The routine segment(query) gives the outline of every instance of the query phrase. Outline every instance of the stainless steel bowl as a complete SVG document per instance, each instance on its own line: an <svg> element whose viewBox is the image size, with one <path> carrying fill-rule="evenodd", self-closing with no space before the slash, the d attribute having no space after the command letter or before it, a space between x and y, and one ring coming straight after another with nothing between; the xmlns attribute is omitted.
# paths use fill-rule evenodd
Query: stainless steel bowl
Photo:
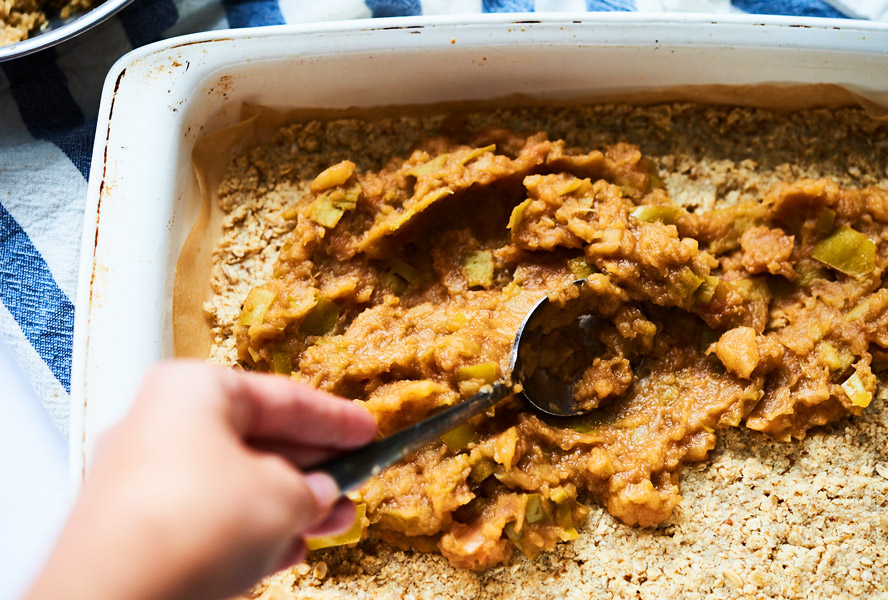
<svg viewBox="0 0 888 600"><path fill-rule="evenodd" d="M106 0L100 4L89 10L72 16L64 20L56 18L51 19L48 27L30 38L7 46L0 46L0 62L28 55L50 47L69 39L98 25L132 2L134 0Z"/></svg>

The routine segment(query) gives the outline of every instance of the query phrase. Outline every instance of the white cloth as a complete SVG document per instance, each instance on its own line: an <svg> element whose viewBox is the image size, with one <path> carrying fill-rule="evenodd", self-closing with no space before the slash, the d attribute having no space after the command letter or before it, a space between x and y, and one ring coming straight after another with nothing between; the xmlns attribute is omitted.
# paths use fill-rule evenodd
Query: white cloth
<svg viewBox="0 0 888 600"><path fill-rule="evenodd" d="M33 391L17 368L6 347L0 342L0 370L3 374L3 391L0 395L0 495L0 598L16 598L23 594L45 557L67 510L69 496L68 487L66 448L63 438L49 419Z"/></svg>

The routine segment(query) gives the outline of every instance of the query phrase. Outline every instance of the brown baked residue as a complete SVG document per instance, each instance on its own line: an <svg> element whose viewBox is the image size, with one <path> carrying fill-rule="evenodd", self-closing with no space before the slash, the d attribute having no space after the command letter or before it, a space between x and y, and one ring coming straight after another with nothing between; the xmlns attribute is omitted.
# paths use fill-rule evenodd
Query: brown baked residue
<svg viewBox="0 0 888 600"><path fill-rule="evenodd" d="M440 551L453 565L480 570L509 559L515 547L531 557L577 535L574 526L587 513L580 501L594 499L627 524L654 525L668 518L679 499L679 474L684 464L705 459L721 429L743 425L782 440L804 437L809 429L864 410L877 386L873 368L884 365L888 340L888 291L881 288L888 246L883 243L888 214L888 193L879 188L846 189L827 179L777 184L761 199L694 213L670 201L658 175L636 146L622 143L591 151L572 149L540 132L531 136L490 128L460 139L437 137L426 140L405 160L395 159L379 172L360 172L348 161L332 165L313 181L309 193L283 215L294 224L269 281L249 292L236 333L240 360L251 368L286 373L329 392L356 399L375 415L385 435L472 394L504 371L516 327L535 301L581 276L589 279L581 292L599 321L602 354L585 371L580 392L599 408L589 416L562 421L540 417L515 398L369 482L359 493L372 528L385 540L400 547ZM552 364L572 360L570 346L546 358Z"/></svg>

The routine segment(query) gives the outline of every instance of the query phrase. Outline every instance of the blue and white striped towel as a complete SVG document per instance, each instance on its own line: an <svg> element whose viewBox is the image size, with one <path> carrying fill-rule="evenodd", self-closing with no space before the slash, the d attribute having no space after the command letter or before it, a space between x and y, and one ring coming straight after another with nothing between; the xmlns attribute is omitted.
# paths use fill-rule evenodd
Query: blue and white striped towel
<svg viewBox="0 0 888 600"><path fill-rule="evenodd" d="M100 93L104 77L111 65L128 50L167 37L205 30L357 18L462 13L536 11L623 11L740 12L812 17L849 17L888 20L888 0L325 0L139 0L102 26L58 47L0 65L0 341L10 346L20 368L24 371L61 434L67 436L75 291L83 209ZM8 374L0 372L1 395Z"/></svg>

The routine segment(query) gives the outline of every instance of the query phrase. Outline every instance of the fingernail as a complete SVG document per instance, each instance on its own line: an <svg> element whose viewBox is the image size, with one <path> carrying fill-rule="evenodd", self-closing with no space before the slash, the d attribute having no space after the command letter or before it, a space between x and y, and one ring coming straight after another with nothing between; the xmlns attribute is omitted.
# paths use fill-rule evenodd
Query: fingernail
<svg viewBox="0 0 888 600"><path fill-rule="evenodd" d="M305 475L305 481L319 506L324 508L328 508L334 504L340 496L340 492L336 483L327 473L317 472Z"/></svg>

